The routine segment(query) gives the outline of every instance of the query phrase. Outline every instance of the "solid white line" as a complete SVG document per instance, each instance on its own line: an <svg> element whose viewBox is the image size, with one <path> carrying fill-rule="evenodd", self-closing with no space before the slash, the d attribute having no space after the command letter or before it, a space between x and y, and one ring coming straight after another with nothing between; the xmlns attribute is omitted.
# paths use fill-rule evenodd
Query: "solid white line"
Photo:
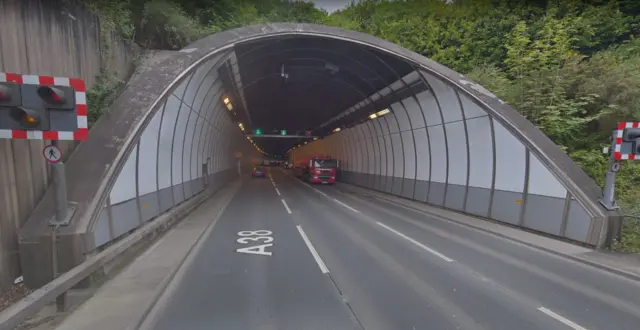
<svg viewBox="0 0 640 330"><path fill-rule="evenodd" d="M273 182L272 180L272 184L275 188L276 186L275 182Z"/></svg>
<svg viewBox="0 0 640 330"><path fill-rule="evenodd" d="M276 193L280 196L281 194L278 189L279 188L275 188Z"/></svg>
<svg viewBox="0 0 640 330"><path fill-rule="evenodd" d="M297 228L299 232L311 253L312 254L320 269L324 274L329 273L328 269L308 238L303 230L299 224Z"/></svg>
<svg viewBox="0 0 640 330"><path fill-rule="evenodd" d="M346 208L347 208L354 212L359 213L361 212L357 210L346 204L345 204L334 198L333 199L334 201L339 204L345 207Z"/></svg>
<svg viewBox="0 0 640 330"><path fill-rule="evenodd" d="M283 199L281 199L282 202L288 213L290 214L292 213L285 200Z"/></svg>
<svg viewBox="0 0 640 330"><path fill-rule="evenodd" d="M578 330L587 330L587 329L563 317L544 307L539 307L538 310L557 320L573 329Z"/></svg>
<svg viewBox="0 0 640 330"><path fill-rule="evenodd" d="M424 250L429 252L435 255L448 262L453 262L454 260L449 258L442 254L428 247L409 237L399 232L394 229L383 224L379 222L377 222L377 224L386 229L392 232L410 242L416 245Z"/></svg>

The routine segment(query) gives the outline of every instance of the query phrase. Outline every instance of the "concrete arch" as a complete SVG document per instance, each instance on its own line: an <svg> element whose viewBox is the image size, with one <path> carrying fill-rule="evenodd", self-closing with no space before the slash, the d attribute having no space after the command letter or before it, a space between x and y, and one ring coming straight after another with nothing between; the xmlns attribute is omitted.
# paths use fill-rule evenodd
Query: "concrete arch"
<svg viewBox="0 0 640 330"><path fill-rule="evenodd" d="M369 35L325 26L283 23L253 26L222 32L197 41L179 52L160 52L145 60L115 103L110 114L101 119L91 131L89 140L79 146L67 164L69 197L77 209L71 224L60 229L63 271L79 263L88 255L190 198L211 194L238 174L235 153L243 152L242 167L246 170L259 155L242 135L234 120L250 121L240 79L229 67L238 66L233 47L250 42L302 36L343 41L374 49L409 63L414 71L366 98L339 116L320 125L324 130L389 94L400 98L389 106L391 113L376 119L350 123L343 131L294 150L295 155L319 152L332 154L342 161L342 180L382 191L548 233L591 245L602 245L606 239L607 225L613 215L598 205L599 190L593 181L544 135L515 111L479 85L441 65L401 47ZM44 220L54 212L49 191L21 232L21 258L27 284L35 288L51 279L40 270L50 262L50 229ZM235 115L227 110L221 100L228 95L243 102L234 103ZM408 93L405 87L420 82L427 88L419 93Z"/></svg>

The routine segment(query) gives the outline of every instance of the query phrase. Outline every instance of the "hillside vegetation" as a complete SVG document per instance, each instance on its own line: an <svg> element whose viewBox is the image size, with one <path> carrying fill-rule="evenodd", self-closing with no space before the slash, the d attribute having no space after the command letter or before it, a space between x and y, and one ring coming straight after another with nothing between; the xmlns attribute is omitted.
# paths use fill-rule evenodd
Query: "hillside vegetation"
<svg viewBox="0 0 640 330"><path fill-rule="evenodd" d="M271 22L306 22L330 25L372 34L403 46L471 77L517 109L568 153L599 184L603 184L608 158L600 150L610 144L610 135L617 122L640 120L640 40L633 38L640 30L640 0L543 1L457 0L455 4L446 4L440 0L412 0L396 1L364 0L330 15L308 3L269 0L85 0L86 4L99 12L105 28L114 29L144 47L156 49L178 49L206 35L227 29L251 24ZM640 214L640 164L626 161L618 174L616 196L626 214ZM640 252L640 226L637 220L626 218L623 239L614 248L618 250Z"/></svg>

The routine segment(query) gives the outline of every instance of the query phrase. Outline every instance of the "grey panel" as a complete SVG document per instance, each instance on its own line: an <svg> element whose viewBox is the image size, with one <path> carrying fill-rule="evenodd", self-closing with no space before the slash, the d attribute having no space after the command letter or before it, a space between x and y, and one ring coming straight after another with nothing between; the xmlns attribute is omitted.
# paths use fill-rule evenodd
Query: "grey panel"
<svg viewBox="0 0 640 330"><path fill-rule="evenodd" d="M517 225L519 220L522 202L523 194L521 193L503 191L495 190L494 193L491 217L493 219L516 225Z"/></svg>
<svg viewBox="0 0 640 330"><path fill-rule="evenodd" d="M357 179L355 173L351 171L348 171L347 174L347 182L354 184L357 184Z"/></svg>
<svg viewBox="0 0 640 330"><path fill-rule="evenodd" d="M376 175L374 174L366 174L367 178L367 187L372 188L370 189L375 189L376 179Z"/></svg>
<svg viewBox="0 0 640 330"><path fill-rule="evenodd" d="M568 213L568 217L565 231L564 236L570 239L583 242L586 242L588 238L589 228L590 222L592 221L589 216L584 209L576 200L572 200L570 204L570 208Z"/></svg>
<svg viewBox="0 0 640 330"><path fill-rule="evenodd" d="M192 187L191 180L190 180L183 182L182 187L183 185L184 200L186 200L193 196L193 191Z"/></svg>
<svg viewBox="0 0 640 330"><path fill-rule="evenodd" d="M402 182L403 178L397 177L392 177L392 182L391 193L395 195L401 195L402 191Z"/></svg>
<svg viewBox="0 0 640 330"><path fill-rule="evenodd" d="M351 174L353 178L353 182L355 185L362 186L362 174L357 172L352 172Z"/></svg>
<svg viewBox="0 0 640 330"><path fill-rule="evenodd" d="M444 202L445 187L445 183L435 182L430 182L430 186L428 199L428 203L435 205L442 206Z"/></svg>
<svg viewBox="0 0 640 330"><path fill-rule="evenodd" d="M184 195L183 184L176 184L178 185L174 185L173 188L174 200L176 205L182 203L180 202L184 201Z"/></svg>
<svg viewBox="0 0 640 330"><path fill-rule="evenodd" d="M173 198L172 189L173 188L170 187L162 189L158 192L160 201L160 207L159 211L160 213L165 211L173 207Z"/></svg>
<svg viewBox="0 0 640 330"><path fill-rule="evenodd" d="M377 190L382 191L386 191L386 177L383 175L381 175L377 177L376 191Z"/></svg>
<svg viewBox="0 0 640 330"><path fill-rule="evenodd" d="M94 238L95 246L98 247L110 241L109 225L108 220L108 213L106 209L107 208L103 208L97 221L95 229L93 233Z"/></svg>
<svg viewBox="0 0 640 330"><path fill-rule="evenodd" d="M366 187L367 181L368 179L366 174L364 173L357 173L357 174L359 185L364 186Z"/></svg>
<svg viewBox="0 0 640 330"><path fill-rule="evenodd" d="M544 196L530 194L528 195L523 224L524 227L555 235L560 235L562 216L564 211L565 199L561 198Z"/></svg>
<svg viewBox="0 0 640 330"><path fill-rule="evenodd" d="M401 194L404 197L413 199L413 192L415 183L415 179L404 179L403 186Z"/></svg>
<svg viewBox="0 0 640 330"><path fill-rule="evenodd" d="M490 202L491 195L491 191L490 189L474 187L468 187L467 197L466 208L465 212L472 214L478 215L484 217L488 217L489 206Z"/></svg>
<svg viewBox="0 0 640 330"><path fill-rule="evenodd" d="M414 199L424 202L427 202L427 195L429 187L429 182L427 181L420 180L416 180L415 185L415 194Z"/></svg>
<svg viewBox="0 0 640 330"><path fill-rule="evenodd" d="M116 205L112 205L112 213L114 232L114 238L116 238L139 226L141 221L138 218L138 213L137 204L135 199L130 199L130 200L120 203Z"/></svg>
<svg viewBox="0 0 640 330"><path fill-rule="evenodd" d="M156 192L150 193L139 197L141 212L142 217L142 221L147 221L151 219L161 213L160 208L158 202L158 197Z"/></svg>
<svg viewBox="0 0 640 330"><path fill-rule="evenodd" d="M379 188L379 176L376 174L372 174L370 178L371 182L371 188L374 190L378 190Z"/></svg>
<svg viewBox="0 0 640 330"><path fill-rule="evenodd" d="M341 173L341 181L348 183L349 181L349 171L346 170L342 170Z"/></svg>
<svg viewBox="0 0 640 330"><path fill-rule="evenodd" d="M456 210L464 211L464 200L466 187L461 185L452 184L448 184L447 190L446 192L445 207Z"/></svg>
<svg viewBox="0 0 640 330"><path fill-rule="evenodd" d="M204 183L203 178L198 178L193 180L192 181L192 189L194 192L195 195L203 190L204 190Z"/></svg>
<svg viewBox="0 0 640 330"><path fill-rule="evenodd" d="M391 193L393 186L393 177L391 176L387 176L384 180L384 190L381 190L385 192Z"/></svg>

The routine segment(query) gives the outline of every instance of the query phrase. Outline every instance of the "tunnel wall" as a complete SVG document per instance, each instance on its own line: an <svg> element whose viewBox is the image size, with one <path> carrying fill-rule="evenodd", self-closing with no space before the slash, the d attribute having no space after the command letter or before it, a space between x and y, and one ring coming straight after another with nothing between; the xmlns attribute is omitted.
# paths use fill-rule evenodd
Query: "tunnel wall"
<svg viewBox="0 0 640 330"><path fill-rule="evenodd" d="M419 77L428 85L427 90L392 104L389 108L391 113L362 123L293 150L295 156L319 153L329 154L340 160L339 180L349 183L434 205L483 217L588 244L595 244L592 238L594 221L584 208L567 190L556 176L517 138L501 123L493 118L466 93L425 71L420 71ZM403 84L393 84L388 89L400 89ZM408 85L410 77L416 73L403 78Z"/></svg>
<svg viewBox="0 0 640 330"><path fill-rule="evenodd" d="M214 192L238 175L235 152L242 151L248 156L253 154L238 127L231 119L223 102L225 90L217 70L227 56L218 56L200 65L197 70L185 78L155 109L155 113L118 174L106 204L103 208L92 232L96 248L102 246L208 188ZM242 164L246 171L247 164Z"/></svg>

